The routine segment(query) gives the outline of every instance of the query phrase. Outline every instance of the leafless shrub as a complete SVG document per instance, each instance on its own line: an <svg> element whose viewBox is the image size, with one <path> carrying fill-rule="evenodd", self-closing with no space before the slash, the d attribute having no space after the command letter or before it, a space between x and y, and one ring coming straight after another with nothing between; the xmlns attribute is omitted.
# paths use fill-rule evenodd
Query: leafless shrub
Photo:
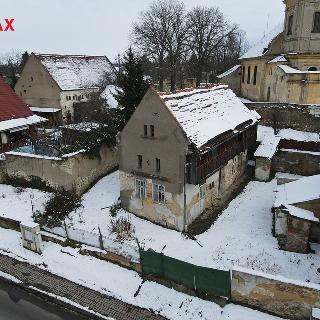
<svg viewBox="0 0 320 320"><path fill-rule="evenodd" d="M132 224L130 218L121 217L116 219L112 219L111 222L110 229L111 233L115 234L117 240L122 242L126 240L133 240L135 237L135 228Z"/></svg>

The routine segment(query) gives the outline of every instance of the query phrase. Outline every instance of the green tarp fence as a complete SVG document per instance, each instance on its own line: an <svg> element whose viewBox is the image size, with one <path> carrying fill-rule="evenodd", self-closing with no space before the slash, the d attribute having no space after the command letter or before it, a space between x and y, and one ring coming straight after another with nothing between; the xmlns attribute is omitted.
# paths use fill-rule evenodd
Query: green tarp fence
<svg viewBox="0 0 320 320"><path fill-rule="evenodd" d="M231 284L230 272L198 266L166 256L163 254L149 250L147 251L141 250L140 255L143 273L146 275L150 275L163 278L185 286L196 291L198 293L223 297L230 298Z"/></svg>

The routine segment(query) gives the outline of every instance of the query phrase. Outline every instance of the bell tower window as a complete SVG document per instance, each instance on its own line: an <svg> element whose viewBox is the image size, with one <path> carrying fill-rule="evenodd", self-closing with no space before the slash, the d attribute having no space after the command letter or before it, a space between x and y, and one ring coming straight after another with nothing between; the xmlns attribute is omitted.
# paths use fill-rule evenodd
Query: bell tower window
<svg viewBox="0 0 320 320"><path fill-rule="evenodd" d="M314 21L313 26L312 33L320 33L320 12L315 12L314 17Z"/></svg>
<svg viewBox="0 0 320 320"><path fill-rule="evenodd" d="M288 19L287 34L288 35L292 35L293 18L293 15L290 15Z"/></svg>

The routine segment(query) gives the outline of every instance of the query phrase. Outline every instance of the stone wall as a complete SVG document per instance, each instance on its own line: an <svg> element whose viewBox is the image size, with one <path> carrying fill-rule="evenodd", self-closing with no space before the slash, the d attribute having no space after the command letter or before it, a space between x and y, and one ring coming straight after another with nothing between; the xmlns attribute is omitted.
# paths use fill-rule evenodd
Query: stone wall
<svg viewBox="0 0 320 320"><path fill-rule="evenodd" d="M311 311L313 307L320 307L320 286L315 284L313 285L301 282L294 282L281 277L275 277L261 273L255 273L240 269L232 271L231 292L231 297L234 302L265 311L282 317L299 320L310 319Z"/></svg>
<svg viewBox="0 0 320 320"><path fill-rule="evenodd" d="M0 173L1 171L12 177L20 177L28 180L31 176L40 178L53 188L63 187L67 190L75 189L78 194L82 194L98 179L107 173L118 165L118 153L117 149L112 150L105 146L102 146L99 153L100 157L94 156L90 156L84 153L73 154L59 158L42 157L25 154L12 153L6 154L6 160L1 162Z"/></svg>
<svg viewBox="0 0 320 320"><path fill-rule="evenodd" d="M295 152L294 150L286 151L280 149L276 154L272 160L272 167L273 171L278 172L285 172L294 174L310 176L311 175L315 175L320 173L320 154L315 152Z"/></svg>
<svg viewBox="0 0 320 320"><path fill-rule="evenodd" d="M261 103L244 103L248 108L252 110L256 110L262 117L260 124L267 126L273 126L275 122L277 128L291 128L297 130L313 132L320 132L320 105L301 105L281 103L271 103L263 102Z"/></svg>

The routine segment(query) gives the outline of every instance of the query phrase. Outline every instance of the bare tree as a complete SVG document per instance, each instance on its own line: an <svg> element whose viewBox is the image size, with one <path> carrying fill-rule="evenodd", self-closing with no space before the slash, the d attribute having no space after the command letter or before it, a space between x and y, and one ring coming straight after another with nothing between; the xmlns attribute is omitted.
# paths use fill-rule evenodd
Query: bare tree
<svg viewBox="0 0 320 320"><path fill-rule="evenodd" d="M150 6L148 10L141 13L138 21L133 26L133 34L135 43L143 52L146 56L158 64L159 72L159 90L163 92L164 75L165 61L168 56L168 47L169 37L173 41L174 33L177 27L172 25L172 19L175 15L172 11L173 8L178 7L184 9L182 4L167 0L162 0L155 2ZM175 52L180 49L172 45L171 52L171 59L175 60Z"/></svg>
<svg viewBox="0 0 320 320"><path fill-rule="evenodd" d="M230 26L218 8L210 8L197 6L189 12L187 16L188 24L188 35L189 47L192 53L192 57L195 64L197 82L197 86L201 83L204 71L207 71L209 62L218 48L223 45L224 39L237 31L238 27L235 25Z"/></svg>

